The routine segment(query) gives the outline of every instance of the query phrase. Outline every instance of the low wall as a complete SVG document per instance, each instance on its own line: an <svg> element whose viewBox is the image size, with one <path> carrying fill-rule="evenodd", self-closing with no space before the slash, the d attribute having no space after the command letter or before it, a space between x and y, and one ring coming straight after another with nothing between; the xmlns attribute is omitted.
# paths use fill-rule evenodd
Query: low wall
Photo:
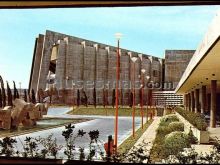
<svg viewBox="0 0 220 165"><path fill-rule="evenodd" d="M192 131L194 136L197 138L199 143L209 143L209 132L207 131L201 131L194 126L190 123L187 121L189 120L187 120L177 112L175 112L175 113L181 122L184 123L184 132L188 134L190 130L190 127Z"/></svg>

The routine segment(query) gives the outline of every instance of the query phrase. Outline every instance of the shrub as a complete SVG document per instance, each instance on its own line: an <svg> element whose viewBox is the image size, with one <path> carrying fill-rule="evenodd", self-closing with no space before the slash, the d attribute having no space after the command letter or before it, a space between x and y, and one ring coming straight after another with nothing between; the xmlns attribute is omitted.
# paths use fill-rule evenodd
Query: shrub
<svg viewBox="0 0 220 165"><path fill-rule="evenodd" d="M194 144L198 143L198 139L194 136L192 131L190 127L190 130L188 134L188 137L189 143Z"/></svg>
<svg viewBox="0 0 220 165"><path fill-rule="evenodd" d="M160 119L160 126L166 126L170 123L175 121L179 121L179 120L175 114L172 114L164 116Z"/></svg>
<svg viewBox="0 0 220 165"><path fill-rule="evenodd" d="M181 108L179 107L174 110L177 112L187 120L193 125L197 128L202 131L206 131L208 126L206 122L205 118L202 114L198 113L196 113L184 110Z"/></svg>
<svg viewBox="0 0 220 165"><path fill-rule="evenodd" d="M157 130L157 133L160 134L164 134L165 135L171 133L172 131L169 126L159 126Z"/></svg>
<svg viewBox="0 0 220 165"><path fill-rule="evenodd" d="M186 148L190 147L190 142L189 144L188 136L186 134L179 131L174 131L176 132L173 132L165 136L165 140L164 147L165 147L167 156L170 155L174 155L180 152L181 150L182 152L184 148Z"/></svg>
<svg viewBox="0 0 220 165"><path fill-rule="evenodd" d="M176 121L172 122L168 121L167 123L163 121L164 123L158 127L157 132L157 133L166 135L167 134L168 134L174 131L184 131L184 124L180 122Z"/></svg>
<svg viewBox="0 0 220 165"><path fill-rule="evenodd" d="M168 126L171 131L184 131L184 124L181 122L171 122Z"/></svg>

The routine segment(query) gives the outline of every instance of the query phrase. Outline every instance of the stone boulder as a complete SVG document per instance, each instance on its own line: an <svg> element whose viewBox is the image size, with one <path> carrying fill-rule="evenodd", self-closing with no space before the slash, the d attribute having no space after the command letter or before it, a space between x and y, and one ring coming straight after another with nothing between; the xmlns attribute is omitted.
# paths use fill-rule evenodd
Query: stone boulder
<svg viewBox="0 0 220 165"><path fill-rule="evenodd" d="M10 106L4 107L4 109L2 110L0 110L0 128L7 129L14 128L16 128L20 125L18 124L23 124L23 126L28 127L36 125L36 121L42 118L44 114L45 115L46 115L48 110L49 104L38 103L36 104L28 103L21 99L15 99L13 102L13 103L15 107L14 108Z"/></svg>
<svg viewBox="0 0 220 165"><path fill-rule="evenodd" d="M0 110L0 128L5 129L10 129L11 127L11 109L8 105L7 107L4 107L4 109Z"/></svg>

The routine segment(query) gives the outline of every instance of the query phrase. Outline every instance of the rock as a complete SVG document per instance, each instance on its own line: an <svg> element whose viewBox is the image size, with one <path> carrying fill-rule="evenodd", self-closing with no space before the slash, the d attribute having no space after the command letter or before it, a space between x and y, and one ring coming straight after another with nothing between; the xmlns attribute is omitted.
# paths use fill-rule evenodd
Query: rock
<svg viewBox="0 0 220 165"><path fill-rule="evenodd" d="M41 112L41 116L44 115L48 114L47 113L48 105L44 105L43 103L37 103L34 108L35 111L40 111Z"/></svg>
<svg viewBox="0 0 220 165"><path fill-rule="evenodd" d="M41 114L40 111L34 111L34 115L36 120L39 120L41 118Z"/></svg>
<svg viewBox="0 0 220 165"><path fill-rule="evenodd" d="M29 111L28 113L29 119L31 119L32 120L36 118L35 116L35 112L33 111Z"/></svg>
<svg viewBox="0 0 220 165"><path fill-rule="evenodd" d="M8 108L5 109L5 108L2 110L0 110L0 128L5 129L10 129L11 127L11 110L7 110Z"/></svg>
<svg viewBox="0 0 220 165"><path fill-rule="evenodd" d="M18 118L16 116L15 118L11 120L11 128L17 128L19 125Z"/></svg>
<svg viewBox="0 0 220 165"><path fill-rule="evenodd" d="M30 119L25 119L27 120L23 120L22 123L24 127L30 127L36 125L36 122L35 121Z"/></svg>
<svg viewBox="0 0 220 165"><path fill-rule="evenodd" d="M20 110L22 110L27 104L24 100L20 99L15 99L13 105L14 103L14 106Z"/></svg>
<svg viewBox="0 0 220 165"><path fill-rule="evenodd" d="M18 108L14 108L13 110L12 108L11 114L11 118L14 119L17 117L18 117L19 109Z"/></svg>
<svg viewBox="0 0 220 165"><path fill-rule="evenodd" d="M6 106L1 110L11 110L12 108L12 106Z"/></svg>
<svg viewBox="0 0 220 165"><path fill-rule="evenodd" d="M49 106L48 104L38 103L34 105L35 104L30 103L26 103L24 100L20 99L15 99L14 102L13 101L15 107L7 106L2 110L0 110L0 128L6 129L17 128L21 122L24 126L28 126L28 127L36 125L36 121L40 119L45 115L47 114L47 111Z"/></svg>

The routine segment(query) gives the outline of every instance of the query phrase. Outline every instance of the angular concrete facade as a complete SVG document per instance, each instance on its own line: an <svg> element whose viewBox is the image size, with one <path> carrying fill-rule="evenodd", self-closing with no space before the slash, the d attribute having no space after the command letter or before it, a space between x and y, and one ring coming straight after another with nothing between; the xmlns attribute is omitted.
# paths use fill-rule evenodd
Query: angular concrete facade
<svg viewBox="0 0 220 165"><path fill-rule="evenodd" d="M173 84L173 86L172 90L176 90L175 89L185 70L194 53L195 53L195 50L165 50L165 82L172 82Z"/></svg>
<svg viewBox="0 0 220 165"><path fill-rule="evenodd" d="M34 54L31 73L29 86L29 90L33 88L36 92L40 89L44 90L50 86L55 86L58 90L60 102L69 104L76 103L77 89L80 89L80 94L85 91L89 103L93 105L93 88L96 87L96 100L97 104L103 104L103 89L107 90L107 100L110 105L112 101L112 92L115 87L114 84L116 80L116 70L117 48L112 46L99 43L63 34L47 30L45 35L40 34L36 41ZM144 79L145 87L144 98L147 98L148 89L146 83L150 81L161 84L163 78L162 59L149 55L142 54L128 50L120 49L120 82L121 88L119 93L120 97L119 103L126 106L129 102L130 90L130 85L132 85L134 81L134 76L135 74L136 94L136 103L139 104L140 92L138 88L140 85L141 73L141 69L145 69ZM135 63L131 62L131 57L137 57L138 59ZM149 81L145 76L150 76ZM54 77L55 78L51 81L50 77ZM134 64L136 66L134 71Z"/></svg>

